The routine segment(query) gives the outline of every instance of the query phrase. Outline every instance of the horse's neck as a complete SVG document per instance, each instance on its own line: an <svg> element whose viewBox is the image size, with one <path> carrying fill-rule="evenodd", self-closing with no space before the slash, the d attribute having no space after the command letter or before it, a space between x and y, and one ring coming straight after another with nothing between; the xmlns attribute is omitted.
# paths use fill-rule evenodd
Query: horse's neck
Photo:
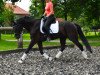
<svg viewBox="0 0 100 75"><path fill-rule="evenodd" d="M37 25L39 29L40 23L41 20L34 20L33 22L27 23L25 24L24 28L29 32L31 32L32 29L38 29L37 28ZM28 25L27 26L27 24L28 24ZM35 28L35 27L36 27L36 28Z"/></svg>
<svg viewBox="0 0 100 75"><path fill-rule="evenodd" d="M25 28L29 33L31 30L31 26L30 25L26 25L22 28Z"/></svg>

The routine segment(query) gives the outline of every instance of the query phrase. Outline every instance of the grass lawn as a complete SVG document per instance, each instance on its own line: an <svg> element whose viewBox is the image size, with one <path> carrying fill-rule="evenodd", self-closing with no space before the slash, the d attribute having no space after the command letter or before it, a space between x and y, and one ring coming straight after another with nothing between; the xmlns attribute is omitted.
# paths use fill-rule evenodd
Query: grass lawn
<svg viewBox="0 0 100 75"><path fill-rule="evenodd" d="M12 35L6 34L2 34L2 40L0 40L0 51L4 51L9 50L17 49L17 43L16 38L15 40L13 33ZM54 45L52 46L60 45L60 43L56 42L43 42L44 47L47 46ZM30 38L29 34L24 34L23 37L24 40L30 40ZM23 48L27 48L29 44L29 41L24 41L23 44ZM37 47L37 43L34 47L35 49ZM13 42L13 40L14 40L14 41Z"/></svg>
<svg viewBox="0 0 100 75"><path fill-rule="evenodd" d="M2 34L2 40L0 40L0 51L4 51L9 50L17 49L17 42L15 41L11 41L13 40L17 40L15 39L13 34ZM94 36L94 33L87 33L86 37L88 40L91 46L100 46L100 36ZM45 42L44 41L43 46L53 46L56 45L54 46L59 45L61 44L59 42L55 42L60 40L56 39L58 40L51 42ZM24 40L30 40L30 35L28 34L24 34L23 37ZM29 44L29 41L24 41L23 45L24 44L23 46L25 47L23 48L27 48ZM74 44L72 42L67 39L66 42L68 44ZM38 45L33 46L36 48L37 46Z"/></svg>
<svg viewBox="0 0 100 75"><path fill-rule="evenodd" d="M97 33L96 37L94 32L89 32L85 35L86 37L89 41L98 41L100 44L100 33L97 32Z"/></svg>

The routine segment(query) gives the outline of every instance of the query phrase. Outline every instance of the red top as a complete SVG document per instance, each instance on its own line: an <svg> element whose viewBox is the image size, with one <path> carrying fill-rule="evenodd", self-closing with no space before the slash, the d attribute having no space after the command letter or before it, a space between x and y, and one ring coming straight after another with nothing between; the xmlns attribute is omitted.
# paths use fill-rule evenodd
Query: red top
<svg viewBox="0 0 100 75"><path fill-rule="evenodd" d="M53 3L51 2L50 2L46 3L45 11L46 15L47 16L51 16L49 15L54 14L54 11L52 12L51 8L53 8Z"/></svg>

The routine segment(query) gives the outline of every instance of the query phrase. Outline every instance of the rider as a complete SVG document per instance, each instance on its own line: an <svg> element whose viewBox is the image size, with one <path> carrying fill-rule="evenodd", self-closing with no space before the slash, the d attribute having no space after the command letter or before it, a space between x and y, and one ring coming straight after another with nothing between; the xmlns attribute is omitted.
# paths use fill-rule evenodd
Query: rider
<svg viewBox="0 0 100 75"><path fill-rule="evenodd" d="M54 21L55 21L54 13L52 0L45 0L46 4L45 9L45 11L43 15L46 16L46 22L45 20L44 28L46 32L47 36L47 40L50 40L50 31L49 33L51 23Z"/></svg>

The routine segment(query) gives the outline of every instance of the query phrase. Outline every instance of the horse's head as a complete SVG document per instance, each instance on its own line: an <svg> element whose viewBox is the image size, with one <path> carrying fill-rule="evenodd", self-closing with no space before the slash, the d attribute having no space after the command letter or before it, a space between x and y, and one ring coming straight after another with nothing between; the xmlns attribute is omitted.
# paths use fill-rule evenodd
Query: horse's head
<svg viewBox="0 0 100 75"><path fill-rule="evenodd" d="M17 20L16 22L13 22L13 27L15 35L15 38L18 39L19 39L23 29L23 25Z"/></svg>
<svg viewBox="0 0 100 75"><path fill-rule="evenodd" d="M24 17L17 19L16 22L13 22L13 27L15 34L15 36L18 40L20 37L21 33L23 29L23 27L28 31L30 32L33 25L36 25L37 21L37 19L36 21L33 17L29 16L24 16ZM35 27L34 29L36 29Z"/></svg>

